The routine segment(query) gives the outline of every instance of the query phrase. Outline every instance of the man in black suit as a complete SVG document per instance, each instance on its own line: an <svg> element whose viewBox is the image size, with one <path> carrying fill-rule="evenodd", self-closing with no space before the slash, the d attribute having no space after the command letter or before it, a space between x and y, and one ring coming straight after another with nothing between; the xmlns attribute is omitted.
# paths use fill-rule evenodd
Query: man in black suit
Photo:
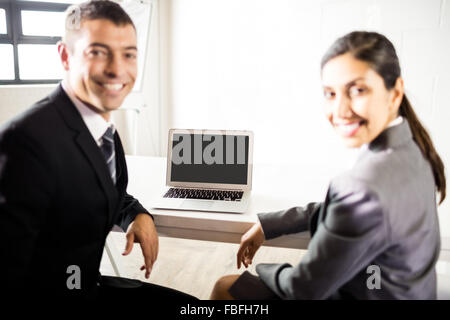
<svg viewBox="0 0 450 320"><path fill-rule="evenodd" d="M126 231L127 244L123 255L129 254L135 242L140 244L145 263L141 268L148 279L158 253L158 235L151 215L138 201L126 192L128 179L125 158L120 139L110 120L111 112L119 108L127 94L132 90L137 74L137 55L136 32L133 22L118 4L108 1L91 1L67 9L66 34L57 47L66 76L54 92L5 125L0 130L0 289L10 297L25 296L29 298L61 298L65 301L79 300L120 302L125 304L126 299L147 301L151 298L191 299L192 297L174 290L129 279L101 276L99 268L107 235L115 223Z"/></svg>

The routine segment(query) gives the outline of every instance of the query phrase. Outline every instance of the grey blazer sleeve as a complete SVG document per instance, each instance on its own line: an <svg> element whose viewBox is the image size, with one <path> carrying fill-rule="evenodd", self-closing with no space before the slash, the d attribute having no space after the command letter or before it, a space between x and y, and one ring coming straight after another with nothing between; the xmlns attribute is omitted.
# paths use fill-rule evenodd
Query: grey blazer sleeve
<svg viewBox="0 0 450 320"><path fill-rule="evenodd" d="M258 214L258 217L263 229L264 233L266 239L271 239L286 234L296 233L309 230L311 219L313 215L318 213L323 203L313 202L303 207L293 207L289 209L270 213L264 213Z"/></svg>
<svg viewBox="0 0 450 320"><path fill-rule="evenodd" d="M343 285L369 264L378 254L384 250L387 242L387 227L382 206L376 193L360 182L353 180L336 186L331 183L327 194L327 198L324 204L324 214L316 232L310 242L307 252L298 265L294 267L288 264L258 264L256 270L262 281L266 284L279 296L284 299L327 299Z"/></svg>

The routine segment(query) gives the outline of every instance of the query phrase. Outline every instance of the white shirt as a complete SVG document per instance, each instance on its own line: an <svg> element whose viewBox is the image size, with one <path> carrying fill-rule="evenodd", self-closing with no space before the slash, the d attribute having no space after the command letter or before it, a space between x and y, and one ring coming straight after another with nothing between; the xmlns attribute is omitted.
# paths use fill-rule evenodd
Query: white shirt
<svg viewBox="0 0 450 320"><path fill-rule="evenodd" d="M351 157L352 157L347 168L350 169L354 166L359 158L359 157L364 151L368 149L370 142L365 144L364 144L354 151L348 150L348 151L352 153ZM403 120L403 116L398 116L398 117L391 121L386 128L388 128L401 124Z"/></svg>
<svg viewBox="0 0 450 320"><path fill-rule="evenodd" d="M401 124L403 120L403 117L402 116L398 116L397 118L393 120L388 124L387 128L395 126Z"/></svg>
<svg viewBox="0 0 450 320"><path fill-rule="evenodd" d="M94 111L88 107L79 99L73 94L65 80L64 79L61 83L63 89L69 97L78 110L81 116L89 131L93 137L99 147L102 145L102 137L110 125L115 133L115 128L112 121L107 121L99 114Z"/></svg>
<svg viewBox="0 0 450 320"><path fill-rule="evenodd" d="M387 125L386 129L397 125L401 124L403 120L403 117L399 115L398 117L393 120ZM367 149L368 145L369 144L365 144L358 148L362 151L366 149Z"/></svg>

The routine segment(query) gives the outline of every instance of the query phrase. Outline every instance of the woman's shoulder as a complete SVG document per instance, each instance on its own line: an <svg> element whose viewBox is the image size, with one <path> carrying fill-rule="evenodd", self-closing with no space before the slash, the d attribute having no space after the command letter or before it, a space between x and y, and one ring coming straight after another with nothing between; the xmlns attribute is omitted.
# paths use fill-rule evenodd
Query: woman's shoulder
<svg viewBox="0 0 450 320"><path fill-rule="evenodd" d="M346 172L334 178L331 182L328 191L326 203L327 207L327 211L325 223L330 230L335 233L343 236L358 237L376 230L383 230L382 234L387 235L386 223L387 221L385 207L378 191L369 183L352 175L351 172Z"/></svg>
<svg viewBox="0 0 450 320"><path fill-rule="evenodd" d="M396 212L395 214L406 213L414 208L419 211L426 211L428 207L432 207L435 194L434 180L431 168L429 164L422 155L416 144L412 140L412 144L405 144L401 147L388 149L379 152L366 151L361 156L352 169L344 172L332 180L330 186L330 191L336 200L350 194L359 194L367 198L374 198L381 207L390 214Z"/></svg>

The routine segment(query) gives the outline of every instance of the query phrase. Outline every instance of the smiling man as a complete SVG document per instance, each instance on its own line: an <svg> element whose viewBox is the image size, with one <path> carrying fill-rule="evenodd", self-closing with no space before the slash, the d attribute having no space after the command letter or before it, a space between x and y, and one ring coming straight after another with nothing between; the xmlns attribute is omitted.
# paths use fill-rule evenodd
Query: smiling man
<svg viewBox="0 0 450 320"><path fill-rule="evenodd" d="M108 1L91 1L67 9L65 36L57 47L65 73L64 79L54 92L8 123L0 131L0 244L2 291L13 299L21 295L23 301L34 301L38 298L88 301L127 302L147 302L153 299L193 299L193 297L174 290L130 279L100 276L99 269L106 238L113 225L119 225L126 233L127 243L123 255L129 255L135 243L139 243L143 254L145 277L149 278L158 253L158 235L151 215L137 200L126 192L128 180L124 153L119 136L110 120L111 112L119 108L132 89L137 75L137 54L136 31L132 20L118 4Z"/></svg>
<svg viewBox="0 0 450 320"><path fill-rule="evenodd" d="M133 87L137 76L137 54L136 31L130 19L124 16L116 19L117 22L105 19L83 19L79 28L76 23L67 25L65 41L60 43L58 48L64 68L67 72L65 81L68 85L67 89L76 93L77 98L86 103L88 107L108 121L110 112L120 107L125 97L129 94ZM77 10L73 10L73 15L79 15Z"/></svg>

